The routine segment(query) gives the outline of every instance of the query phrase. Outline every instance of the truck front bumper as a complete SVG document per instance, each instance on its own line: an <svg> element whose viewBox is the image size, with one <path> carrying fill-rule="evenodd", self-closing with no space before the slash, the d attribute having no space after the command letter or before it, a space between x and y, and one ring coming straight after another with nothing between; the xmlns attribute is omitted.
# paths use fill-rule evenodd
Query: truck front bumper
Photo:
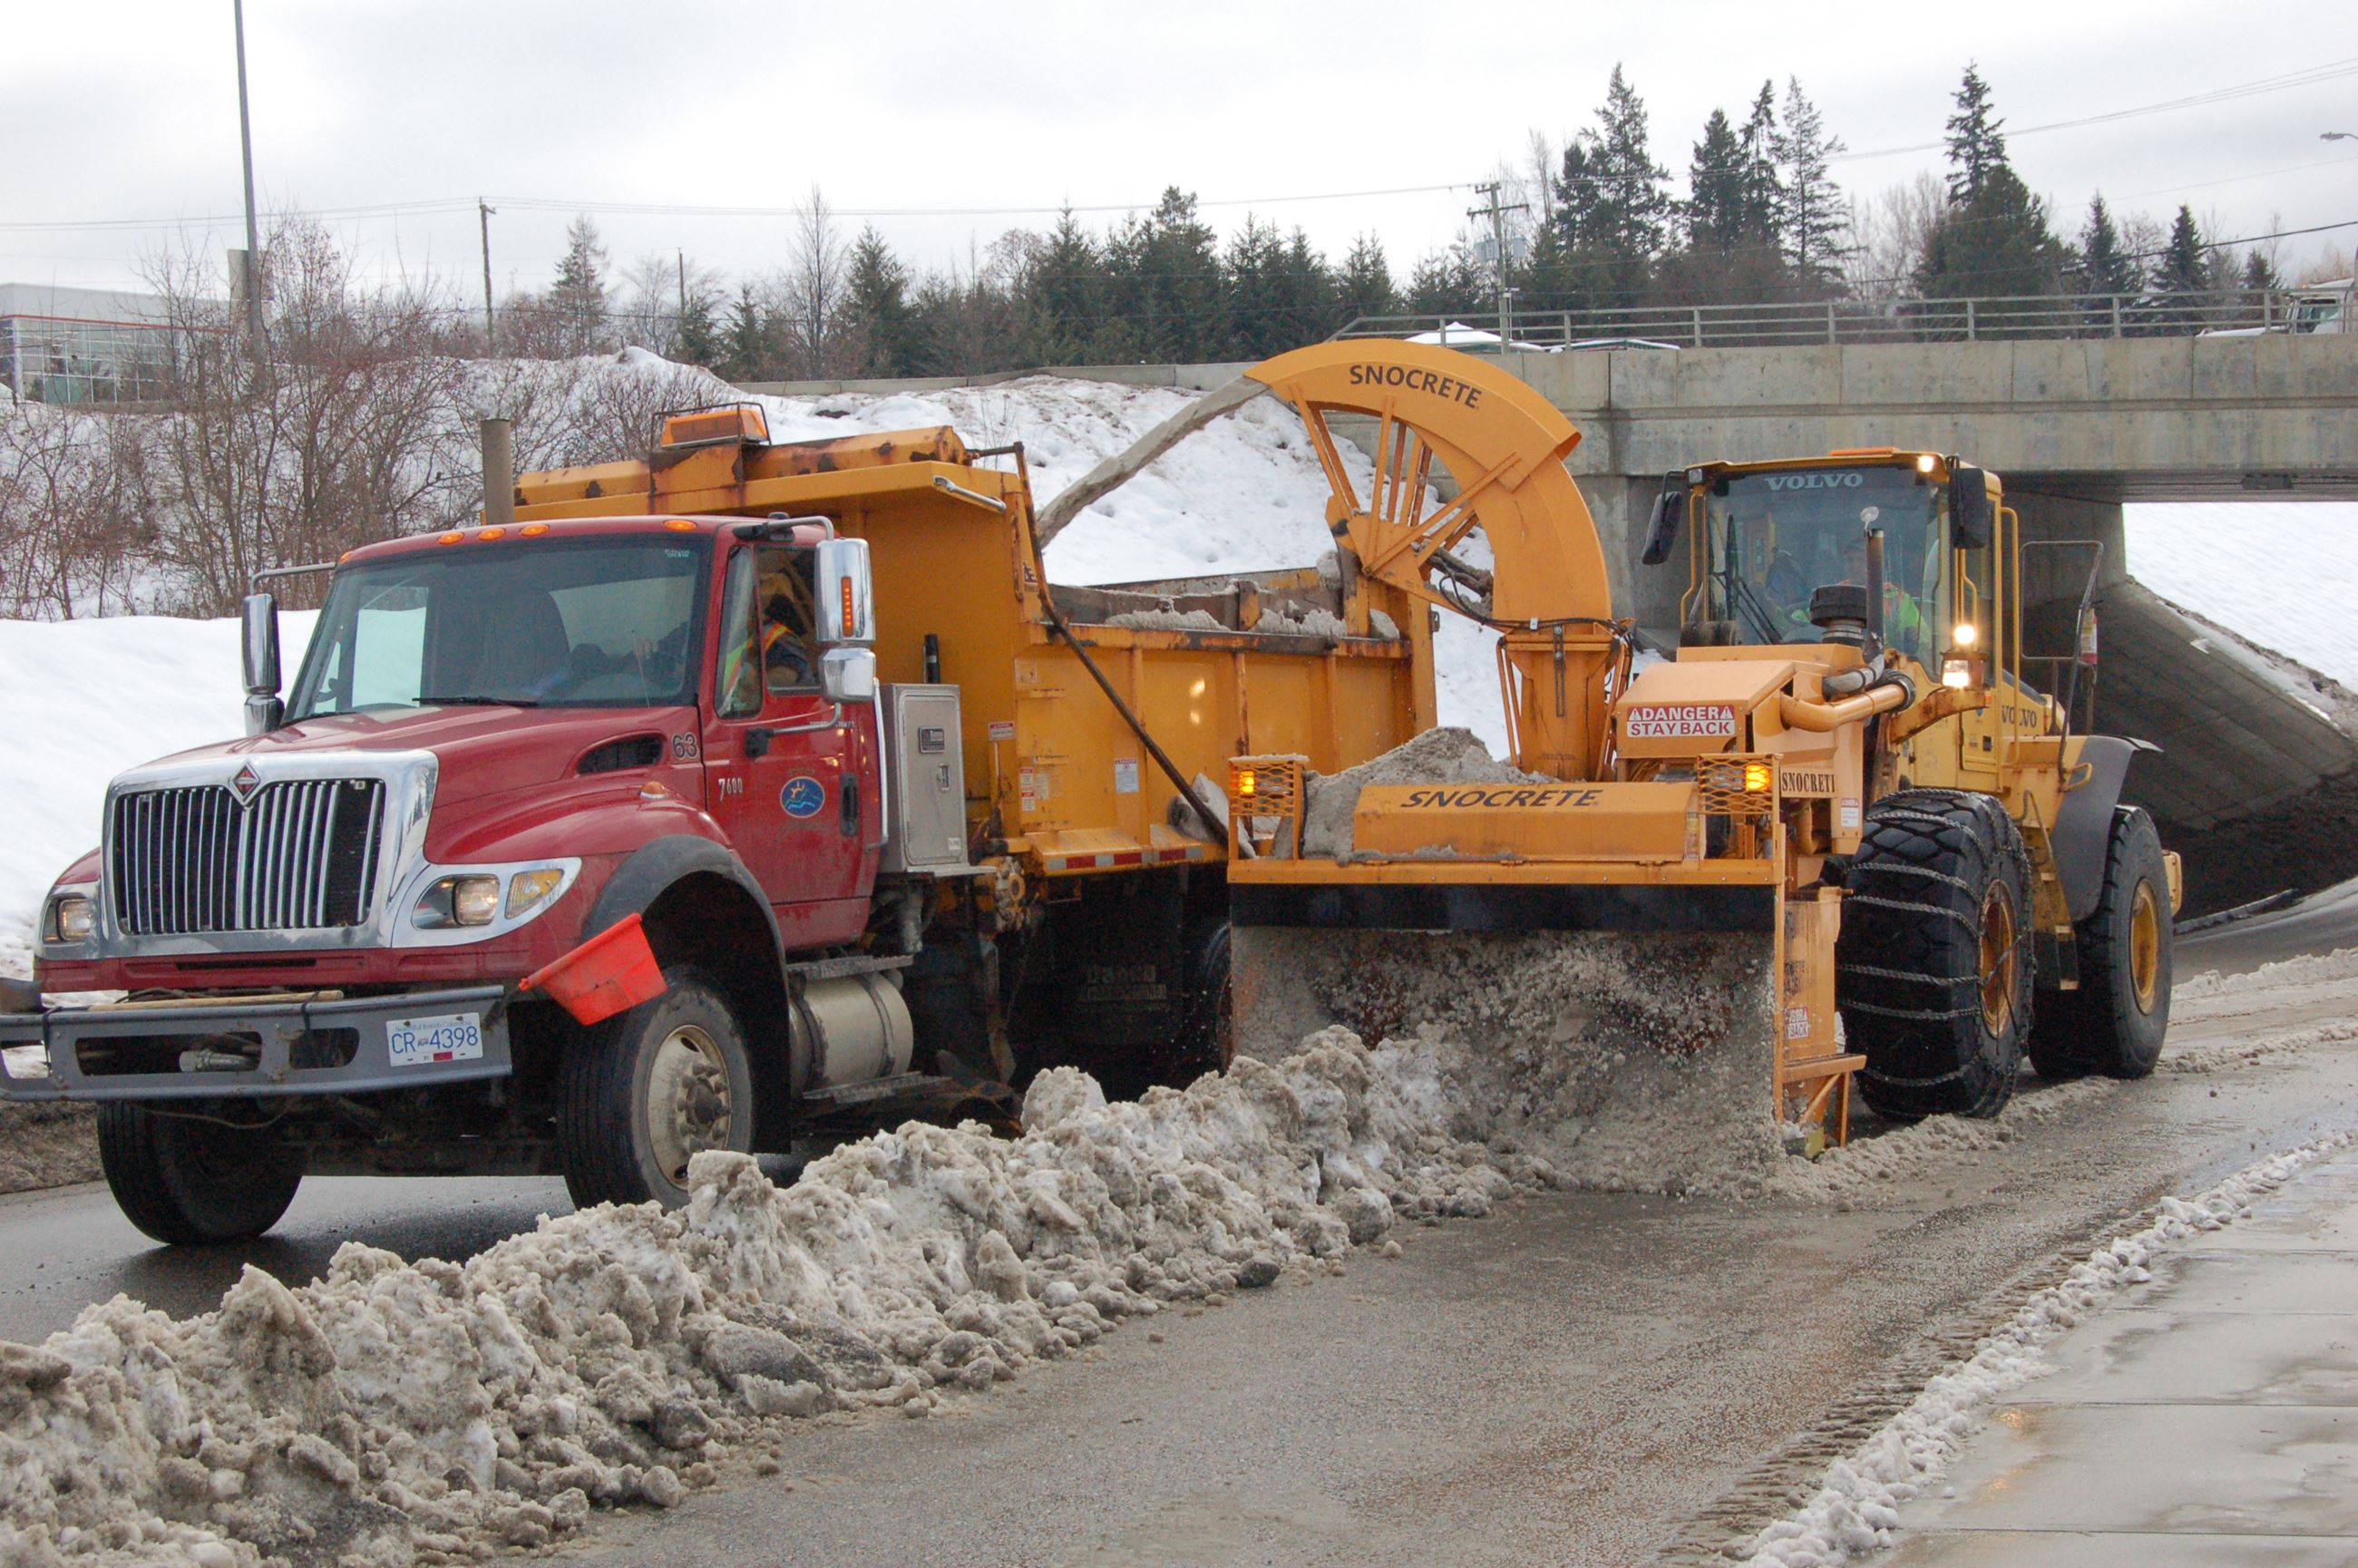
<svg viewBox="0 0 2358 1568"><path fill-rule="evenodd" d="M166 1005L122 1004L0 1015L0 1049L38 1044L47 1050L46 1072L17 1077L16 1060L0 1066L0 1101L89 1101L341 1096L506 1077L512 1072L507 987L480 986L352 1000L331 997L239 1000ZM396 1063L392 1044L396 1024L472 1016L481 1035L449 1053L415 1053Z"/></svg>

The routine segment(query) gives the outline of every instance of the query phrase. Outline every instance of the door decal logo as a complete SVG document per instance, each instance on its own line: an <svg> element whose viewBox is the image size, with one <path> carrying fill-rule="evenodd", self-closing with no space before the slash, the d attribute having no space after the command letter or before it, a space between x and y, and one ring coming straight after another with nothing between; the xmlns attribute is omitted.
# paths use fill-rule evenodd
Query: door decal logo
<svg viewBox="0 0 2358 1568"><path fill-rule="evenodd" d="M798 819L806 819L818 813L825 805L825 790L819 781L809 775L796 775L787 781L782 789L780 798L783 808L789 816Z"/></svg>

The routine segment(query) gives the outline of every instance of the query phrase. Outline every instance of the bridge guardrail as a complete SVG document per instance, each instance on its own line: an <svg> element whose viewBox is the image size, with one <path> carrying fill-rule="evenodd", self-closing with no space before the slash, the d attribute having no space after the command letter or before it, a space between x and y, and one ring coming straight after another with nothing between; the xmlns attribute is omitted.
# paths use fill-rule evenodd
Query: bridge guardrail
<svg viewBox="0 0 2358 1568"><path fill-rule="evenodd" d="M1674 305L1488 313L1358 317L1334 334L1336 339L1443 334L1439 341L1469 349L1495 348L1501 333L1515 346L1545 350L1651 344L1684 349L1888 343L2195 336L2208 333L2282 334L2309 330L2318 323L2314 312L2301 308L2317 297L2315 290L2256 290L2073 295L1923 299L1849 299L1710 305Z"/></svg>

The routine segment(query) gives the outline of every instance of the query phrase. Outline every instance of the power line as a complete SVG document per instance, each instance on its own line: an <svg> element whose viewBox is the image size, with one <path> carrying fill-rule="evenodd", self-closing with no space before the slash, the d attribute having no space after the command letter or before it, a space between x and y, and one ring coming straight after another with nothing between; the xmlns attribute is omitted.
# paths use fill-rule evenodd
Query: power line
<svg viewBox="0 0 2358 1568"><path fill-rule="evenodd" d="M2295 71L2176 99L2009 130L2001 129L2006 137L2016 138L2203 106L2298 87L2312 85L2358 74L2358 57L2351 57ZM1829 161L1850 161L1945 149L1944 140L1843 153Z"/></svg>
<svg viewBox="0 0 2358 1568"><path fill-rule="evenodd" d="M2259 171L2217 179L2131 193L2121 200L2134 200L2154 196L2175 194L2189 190L2206 189L2278 175L2358 161L2358 157L2344 157L2273 169Z"/></svg>

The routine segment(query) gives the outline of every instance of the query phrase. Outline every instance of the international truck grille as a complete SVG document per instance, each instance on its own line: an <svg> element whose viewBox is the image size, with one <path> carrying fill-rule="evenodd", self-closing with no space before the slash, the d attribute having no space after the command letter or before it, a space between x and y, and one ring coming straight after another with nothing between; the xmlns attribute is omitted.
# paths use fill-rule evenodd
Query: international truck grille
<svg viewBox="0 0 2358 1568"><path fill-rule="evenodd" d="M370 918L383 825L385 788L380 781L330 779L264 783L243 803L227 784L161 789L122 795L114 800L109 837L111 881L117 924L127 936L155 936L230 932L320 929L357 925Z"/></svg>

